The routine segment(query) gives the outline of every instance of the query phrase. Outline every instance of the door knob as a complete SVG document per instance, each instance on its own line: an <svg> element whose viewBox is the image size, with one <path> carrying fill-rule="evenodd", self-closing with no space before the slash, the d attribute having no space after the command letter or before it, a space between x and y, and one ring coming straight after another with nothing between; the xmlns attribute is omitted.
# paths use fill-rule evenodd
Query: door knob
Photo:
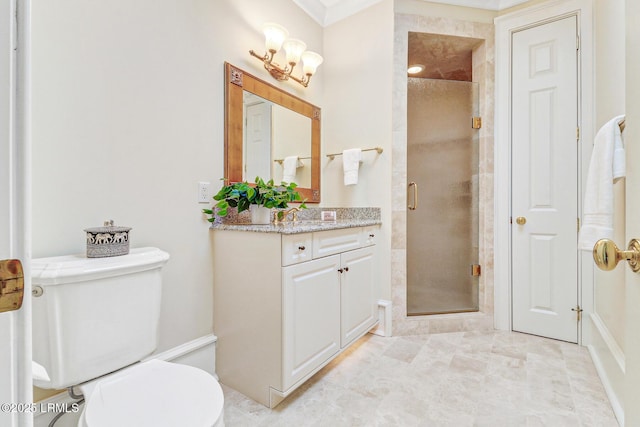
<svg viewBox="0 0 640 427"><path fill-rule="evenodd" d="M620 250L612 240L606 239L600 239L595 243L593 250L593 256L595 264L602 270L607 271L613 270L620 260L627 260L630 268L635 272L640 271L640 242L635 239L630 240L628 246L628 250Z"/></svg>
<svg viewBox="0 0 640 427"><path fill-rule="evenodd" d="M518 217L516 218L516 222L518 225L522 225L526 224L526 220L527 221L525 217Z"/></svg>

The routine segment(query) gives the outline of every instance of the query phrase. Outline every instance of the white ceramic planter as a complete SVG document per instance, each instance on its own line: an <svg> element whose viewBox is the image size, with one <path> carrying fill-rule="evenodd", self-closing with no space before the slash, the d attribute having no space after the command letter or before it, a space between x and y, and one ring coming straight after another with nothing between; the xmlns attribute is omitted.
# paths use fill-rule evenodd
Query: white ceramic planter
<svg viewBox="0 0 640 427"><path fill-rule="evenodd" d="M251 214L252 224L269 224L271 220L271 209L265 207L260 205L254 205L250 205L250 210Z"/></svg>

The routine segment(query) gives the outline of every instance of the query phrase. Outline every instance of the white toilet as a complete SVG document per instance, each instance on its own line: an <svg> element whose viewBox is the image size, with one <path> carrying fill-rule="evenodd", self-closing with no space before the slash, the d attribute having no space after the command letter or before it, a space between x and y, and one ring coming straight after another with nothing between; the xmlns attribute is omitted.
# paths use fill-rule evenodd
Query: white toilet
<svg viewBox="0 0 640 427"><path fill-rule="evenodd" d="M141 361L156 349L161 293L161 269L170 257L167 253L155 248L138 248L123 256L103 258L89 258L79 255L34 259L32 263L32 283L36 293L33 299L33 360L45 368L48 379L34 379L34 384L40 388L57 389L72 387L84 395L85 402L78 425L92 427L132 426L139 427L172 427L180 425L195 427L223 427L223 397L222 388L212 375L200 368L157 360Z"/></svg>

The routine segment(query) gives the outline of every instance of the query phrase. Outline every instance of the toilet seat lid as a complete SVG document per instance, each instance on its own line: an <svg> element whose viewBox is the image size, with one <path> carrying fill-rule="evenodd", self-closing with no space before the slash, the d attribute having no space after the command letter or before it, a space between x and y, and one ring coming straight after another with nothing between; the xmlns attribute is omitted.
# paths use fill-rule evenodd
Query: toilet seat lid
<svg viewBox="0 0 640 427"><path fill-rule="evenodd" d="M221 418L224 400L221 387L211 375L200 369L185 365L155 360L150 360L128 369L127 374L105 379L99 382L87 400L84 415L87 425L94 427L130 426L135 427L173 427L178 426L211 427Z"/></svg>

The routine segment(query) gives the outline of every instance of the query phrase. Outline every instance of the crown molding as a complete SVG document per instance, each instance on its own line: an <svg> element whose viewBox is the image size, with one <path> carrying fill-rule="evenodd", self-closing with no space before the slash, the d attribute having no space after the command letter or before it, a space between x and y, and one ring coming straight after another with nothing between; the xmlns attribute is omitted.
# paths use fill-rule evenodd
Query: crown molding
<svg viewBox="0 0 640 427"><path fill-rule="evenodd" d="M317 22L324 27L328 26L371 6L382 0L293 0L293 2L301 8ZM482 9L499 11L525 2L528 0L427 0L433 2Z"/></svg>

